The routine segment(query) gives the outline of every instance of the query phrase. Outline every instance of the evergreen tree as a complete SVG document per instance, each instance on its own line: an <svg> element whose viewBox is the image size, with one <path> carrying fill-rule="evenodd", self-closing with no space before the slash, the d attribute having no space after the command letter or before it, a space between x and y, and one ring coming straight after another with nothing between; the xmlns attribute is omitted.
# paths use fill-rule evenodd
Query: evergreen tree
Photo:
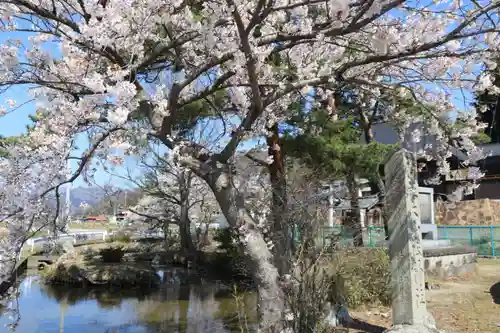
<svg viewBox="0 0 500 333"><path fill-rule="evenodd" d="M486 123L486 127L483 132L478 134L474 139L475 139L476 144L487 143L500 143L500 96L495 95L488 91L485 91L480 94L476 94L475 99L474 106L478 110L483 109L485 112L477 112L476 119L481 122ZM496 73L494 75L494 86L500 86L500 74Z"/></svg>
<svg viewBox="0 0 500 333"><path fill-rule="evenodd" d="M371 129L361 125L359 117L362 112L352 112L353 108L347 103L340 103L339 107L340 119L336 120L326 113L324 109L314 108L309 112L299 111L294 119L290 123L291 129L284 133L283 142L286 154L299 159L311 168L326 181L331 181L337 179L345 179L348 187L351 204L351 211L349 225L353 231L354 246L362 246L362 232L360 222L360 212L358 196L358 178L366 178L374 182L378 182L378 167L390 152L394 150L396 145L388 145L379 143L372 140L365 144L360 141L361 136L366 135L366 131ZM302 129L302 134L297 134L295 130L298 127Z"/></svg>

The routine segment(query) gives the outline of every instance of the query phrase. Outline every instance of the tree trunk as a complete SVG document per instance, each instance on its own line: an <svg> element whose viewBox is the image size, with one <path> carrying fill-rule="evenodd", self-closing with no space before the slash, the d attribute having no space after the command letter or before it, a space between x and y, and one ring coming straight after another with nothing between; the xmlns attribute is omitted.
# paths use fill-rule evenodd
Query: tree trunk
<svg viewBox="0 0 500 333"><path fill-rule="evenodd" d="M164 247L165 249L169 249L170 248L169 237L169 224L170 223L166 222L163 224L164 242Z"/></svg>
<svg viewBox="0 0 500 333"><path fill-rule="evenodd" d="M379 175L377 183L379 190L379 199L382 204L381 215L382 213L382 218L384 226L385 239L387 240L389 239L388 222L388 216L387 212L385 208L385 201L386 193L385 184L382 178Z"/></svg>
<svg viewBox="0 0 500 333"><path fill-rule="evenodd" d="M384 230L386 239L387 241L389 236L388 231L388 226L387 224L388 220L386 211L384 207L385 197L386 192L385 189L385 183L378 173L377 175L377 186L379 190L379 198L383 205L381 212L382 212L382 217L384 225ZM367 116L362 117L363 121L363 125L365 140L367 144L368 144L374 141L374 136L372 126L372 121L368 121ZM378 112L375 108L374 113ZM373 114L372 117L373 119Z"/></svg>
<svg viewBox="0 0 500 333"><path fill-rule="evenodd" d="M271 231L272 235L271 238L274 245L273 252L276 266L280 275L288 273L290 266L290 262L292 245L291 232L292 228L288 224L286 211L287 205L286 180L283 151L281 149L277 123L270 128L272 135L267 139L268 151L268 155L273 157L273 162L268 167L272 189L272 199L271 216L272 226Z"/></svg>
<svg viewBox="0 0 500 333"><path fill-rule="evenodd" d="M347 178L347 183L349 191L350 197L350 204L351 206L349 214L350 215L349 222L349 226L353 233L352 235L353 239L353 245L356 247L363 247L363 232L361 222L361 211L359 206L358 187L354 175L350 174Z"/></svg>
<svg viewBox="0 0 500 333"><path fill-rule="evenodd" d="M182 250L186 256L187 262L192 261L196 262L196 248L193 241L191 233L189 214L189 184L186 182L187 178L185 174L182 171L179 176L180 184L180 210L179 227L179 231L181 242L181 246Z"/></svg>
<svg viewBox="0 0 500 333"><path fill-rule="evenodd" d="M279 273L274 261L274 257L271 251L269 250L262 234L258 229L248 212L244 204L244 200L235 188L231 186L229 180L231 175L221 172L217 173L213 172L206 180L213 191L223 213L229 225L238 231L246 257L249 270L253 275L253 280L257 284L259 296L258 308L258 312L260 319L260 328L262 332L269 333L279 332L281 327L284 310L284 295L279 283Z"/></svg>

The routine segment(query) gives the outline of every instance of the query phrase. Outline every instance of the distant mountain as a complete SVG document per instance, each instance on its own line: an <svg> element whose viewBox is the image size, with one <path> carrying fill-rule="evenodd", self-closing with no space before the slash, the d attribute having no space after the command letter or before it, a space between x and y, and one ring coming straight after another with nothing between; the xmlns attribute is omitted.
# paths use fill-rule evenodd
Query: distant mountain
<svg viewBox="0 0 500 333"><path fill-rule="evenodd" d="M70 193L71 209L72 212L75 212L80 209L80 204L85 203L91 206L96 204L102 201L102 200L107 194L105 190L101 188L97 187L93 187L89 188L85 187L78 187L72 189Z"/></svg>
<svg viewBox="0 0 500 333"><path fill-rule="evenodd" d="M136 205L139 199L142 195L142 191L138 189L128 189L116 188L110 189L78 187L72 190L70 195L71 201L71 210L72 214L78 214L83 213L82 209L80 205L85 202L89 207L85 210L85 214L95 214L99 215L104 214L106 215L115 213L115 209L121 210L126 207Z"/></svg>
<svg viewBox="0 0 500 333"><path fill-rule="evenodd" d="M80 206L82 203L86 203L91 206L101 202L106 195L106 191L104 189L97 187L90 187L92 188L84 187L78 187L71 189L70 196L71 205L70 209L72 214L80 210ZM61 204L65 205L64 204L66 199L66 187L62 186L60 190L60 196ZM55 206L55 194L53 191L50 195Z"/></svg>

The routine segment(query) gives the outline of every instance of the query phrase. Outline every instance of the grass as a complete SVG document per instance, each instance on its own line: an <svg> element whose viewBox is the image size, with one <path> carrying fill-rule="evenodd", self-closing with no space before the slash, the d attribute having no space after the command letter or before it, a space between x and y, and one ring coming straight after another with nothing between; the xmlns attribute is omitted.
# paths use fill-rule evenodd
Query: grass
<svg viewBox="0 0 500 333"><path fill-rule="evenodd" d="M89 223L74 224L76 223L70 224L68 224L68 228L69 230L73 229L82 230L86 229L91 230L96 230L94 229L103 230L115 230L120 228L120 226L115 224L107 223L103 223L87 222Z"/></svg>
<svg viewBox="0 0 500 333"><path fill-rule="evenodd" d="M431 282L439 284L439 289L434 289L426 292L428 309L435 318L438 328L447 331L457 333L470 333L474 332L487 333L500 333L500 318L498 314L500 310L500 305L493 303L492 297L489 293L490 287L494 284L500 282L500 259L479 259L476 273L460 278L452 278L444 280L435 280ZM372 324L387 327L391 326L391 307L376 306L378 307L364 307L351 312L352 316ZM351 329L350 333L365 332Z"/></svg>

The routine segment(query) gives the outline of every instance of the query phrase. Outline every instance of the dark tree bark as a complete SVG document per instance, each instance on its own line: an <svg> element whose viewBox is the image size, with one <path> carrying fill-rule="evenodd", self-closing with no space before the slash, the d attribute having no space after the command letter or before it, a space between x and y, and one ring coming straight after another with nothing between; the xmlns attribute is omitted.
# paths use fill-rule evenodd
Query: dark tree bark
<svg viewBox="0 0 500 333"><path fill-rule="evenodd" d="M180 199L180 208L179 227L179 231L181 243L181 247L185 254L188 262L196 262L197 257L197 253L196 248L193 241L191 233L191 228L189 216L189 210L190 204L189 200L190 180L191 175L185 172L181 172L178 176L179 177Z"/></svg>
<svg viewBox="0 0 500 333"><path fill-rule="evenodd" d="M290 237L292 228L288 223L287 214L287 204L286 177L284 159L284 155L280 143L278 128L277 123L270 128L272 135L267 139L268 151L268 155L273 157L273 162L268 167L272 189L272 205L271 209L272 233L272 241L274 245L273 251L275 259L276 266L280 275L286 274L289 270L290 266L291 250L293 239Z"/></svg>
<svg viewBox="0 0 500 333"><path fill-rule="evenodd" d="M353 244L356 247L363 247L363 232L361 222L361 212L359 204L358 190L358 186L356 182L355 175L351 173L347 177L347 184L349 192L350 200L350 205L351 207L349 213L349 228L352 230Z"/></svg>

